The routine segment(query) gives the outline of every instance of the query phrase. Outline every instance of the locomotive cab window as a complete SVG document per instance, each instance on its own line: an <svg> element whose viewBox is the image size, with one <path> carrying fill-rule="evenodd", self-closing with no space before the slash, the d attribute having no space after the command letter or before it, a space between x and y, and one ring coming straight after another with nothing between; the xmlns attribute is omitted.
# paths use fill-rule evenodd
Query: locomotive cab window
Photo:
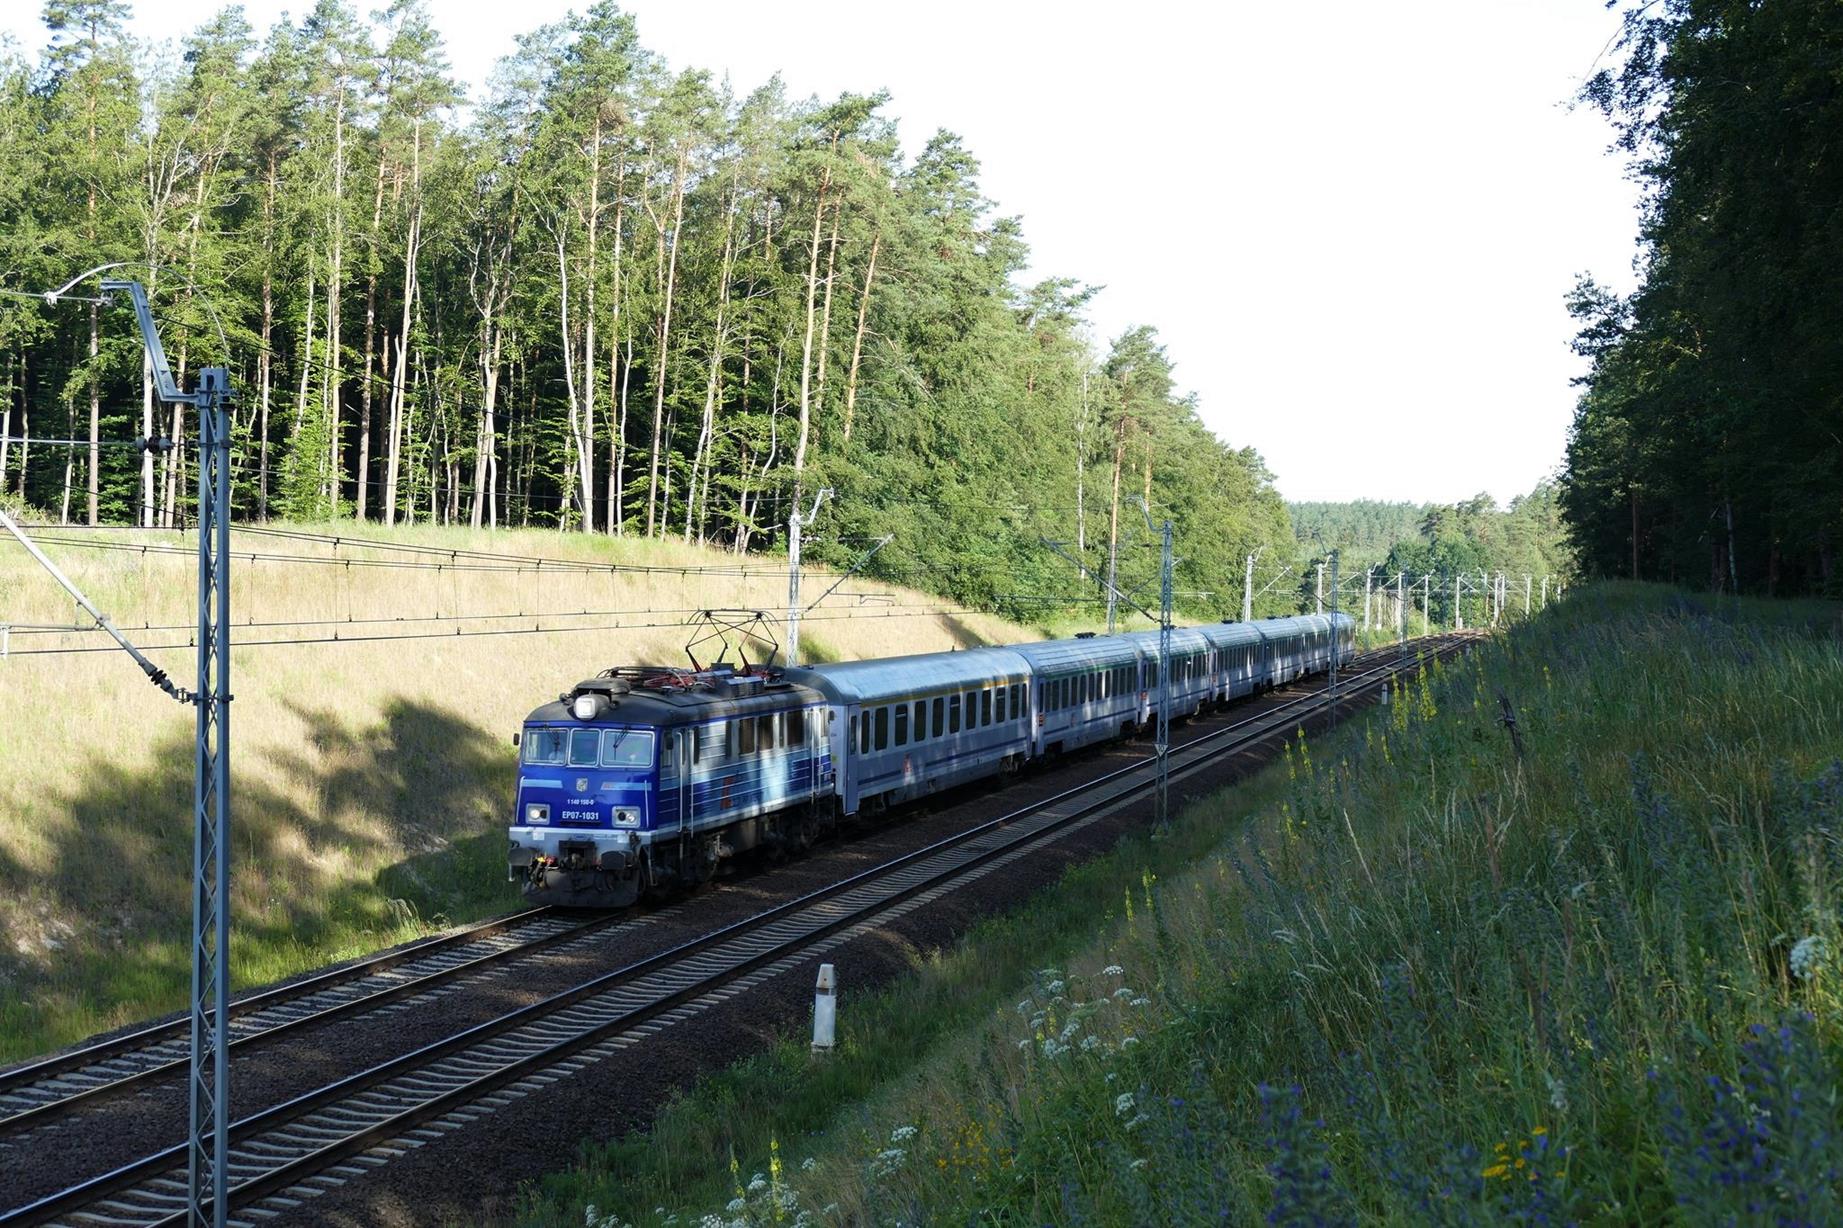
<svg viewBox="0 0 1843 1228"><path fill-rule="evenodd" d="M600 756L601 731L593 729L579 729L571 731L569 754L569 766L598 767Z"/></svg>
<svg viewBox="0 0 1843 1228"><path fill-rule="evenodd" d="M523 759L525 763L537 765L561 765L565 763L567 751L567 730L551 729L533 729L525 732L523 740Z"/></svg>
<svg viewBox="0 0 1843 1228"><path fill-rule="evenodd" d="M602 733L601 765L607 767L642 768L651 766L654 746L654 734L649 730L609 730Z"/></svg>

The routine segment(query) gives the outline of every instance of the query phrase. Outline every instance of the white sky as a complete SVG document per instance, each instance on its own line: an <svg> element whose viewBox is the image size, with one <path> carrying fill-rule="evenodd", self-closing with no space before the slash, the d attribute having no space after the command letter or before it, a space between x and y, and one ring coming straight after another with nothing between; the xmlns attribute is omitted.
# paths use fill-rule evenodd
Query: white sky
<svg viewBox="0 0 1843 1228"><path fill-rule="evenodd" d="M1091 306L1096 334L1104 341L1141 322L1155 325L1208 424L1233 445L1258 448L1288 499L1372 498L1454 501L1486 489L1505 502L1559 465L1581 365L1566 349L1573 328L1561 302L1577 271L1629 288L1636 200L1599 117L1564 105L1616 29L1601 0L1350 0L1113 4L987 0L780 0L627 0L645 45L677 67L708 67L745 92L780 70L793 96L886 89L911 154L939 127L959 132L984 165L983 188L1003 212L1022 215L1036 276L1064 275L1107 287ZM430 0L457 76L477 87L517 33L563 16L568 0L525 0L512 4ZM135 30L144 39L177 38L219 6L209 0L137 0ZM0 13L0 28L36 51L44 32L27 0ZM259 31L309 1L249 0L244 7Z"/></svg>

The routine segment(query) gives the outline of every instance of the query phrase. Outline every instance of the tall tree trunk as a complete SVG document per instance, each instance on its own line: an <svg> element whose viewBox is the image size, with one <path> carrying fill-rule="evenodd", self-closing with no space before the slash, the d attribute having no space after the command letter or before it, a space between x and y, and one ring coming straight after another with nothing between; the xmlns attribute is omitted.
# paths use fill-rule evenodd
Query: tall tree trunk
<svg viewBox="0 0 1843 1228"><path fill-rule="evenodd" d="M93 527L99 523L100 408L100 381L97 369L99 349L99 307L91 303L89 314L88 369L89 439L87 482L87 522Z"/></svg>
<svg viewBox="0 0 1843 1228"><path fill-rule="evenodd" d="M577 446L579 497L582 507L582 530L592 532L595 526L593 467L595 448L595 390L597 373L595 363L595 316L600 196L601 112L598 107L592 129L590 191L587 221L588 243L584 312L582 433Z"/></svg>
<svg viewBox="0 0 1843 1228"><path fill-rule="evenodd" d="M573 344L569 314L569 302L570 298L567 253L565 239L566 226L560 225L556 232L559 279L559 329L567 395L568 431L572 447L579 449L581 444L580 429L580 403L575 374ZM574 497L573 492L566 492L558 509L559 529L567 522L567 503ZM572 469L579 475L579 467L572 456Z"/></svg>
<svg viewBox="0 0 1843 1228"><path fill-rule="evenodd" d="M663 309L659 330L658 369L655 375L655 407L649 478L647 534L654 537L656 524L662 536L664 529L663 518L656 518L666 380L676 277L677 258L681 244L684 197L689 155L688 149L680 154L674 181L672 238L667 255ZM665 235L661 229L661 243Z"/></svg>
<svg viewBox="0 0 1843 1228"><path fill-rule="evenodd" d="M335 110L333 165L333 193L330 219L331 247L327 295L325 359L321 410L328 429L326 474L321 486L321 496L329 512L336 512L341 490L340 405L343 379L341 345L341 307L343 268L343 197L345 169L345 85L343 77L339 84L339 98Z"/></svg>
<svg viewBox="0 0 1843 1228"><path fill-rule="evenodd" d="M726 337L727 313L734 260L735 184L733 179L730 205L725 214L725 229L718 279L718 297L700 433L687 493L683 540L691 541L694 514L698 499L700 474L708 484L707 460L713 437L716 406L721 385L721 373ZM704 538L701 524L698 539Z"/></svg>
<svg viewBox="0 0 1843 1228"><path fill-rule="evenodd" d="M867 315L880 245L880 228L873 232L873 243L869 254L858 314L848 375L842 434L842 441L848 444L852 434L863 341L866 329Z"/></svg>
<svg viewBox="0 0 1843 1228"><path fill-rule="evenodd" d="M374 190L374 206L369 232L369 249L371 256L367 269L364 331L364 349L355 504L355 519L363 523L368 517L370 465L375 354L376 301L379 276L378 253L387 159L380 153Z"/></svg>
<svg viewBox="0 0 1843 1228"><path fill-rule="evenodd" d="M609 394L611 416L614 416L621 345L619 337L622 321L622 263L624 236L625 155L618 162L615 199L614 234L614 250L611 261L612 279L612 297L609 327ZM617 423L611 423L609 447L606 532L617 535L622 532L624 491L623 487L626 420L626 374L621 374ZM627 349L631 361L631 330Z"/></svg>
<svg viewBox="0 0 1843 1228"><path fill-rule="evenodd" d="M258 358L259 370L258 517L265 520L268 516L270 450L269 419L273 384L274 265L275 211L277 187L277 155L272 151L268 154L265 181L264 213L261 345ZM149 473L149 490L151 494L151 467Z"/></svg>
<svg viewBox="0 0 1843 1228"><path fill-rule="evenodd" d="M815 208L806 281L804 335L801 363L799 428L794 460L795 484L794 493L797 500L801 492L800 483L804 473L809 445L812 410L811 385L814 333L816 325L820 251L827 192L830 184L830 165L823 171Z"/></svg>
<svg viewBox="0 0 1843 1228"><path fill-rule="evenodd" d="M828 368L830 331L830 319L834 297L836 261L842 215L843 199L835 199L832 225L830 233L819 332L817 343L816 374L812 409L815 417L822 417L824 412L826 380Z"/></svg>
<svg viewBox="0 0 1843 1228"><path fill-rule="evenodd" d="M413 306L419 292L418 267L422 214L422 204L419 191L415 191L405 255L404 300L392 387L384 516L386 525L394 524L397 504L397 490L401 465L402 444L409 437L405 406L408 359L408 341L411 331Z"/></svg>

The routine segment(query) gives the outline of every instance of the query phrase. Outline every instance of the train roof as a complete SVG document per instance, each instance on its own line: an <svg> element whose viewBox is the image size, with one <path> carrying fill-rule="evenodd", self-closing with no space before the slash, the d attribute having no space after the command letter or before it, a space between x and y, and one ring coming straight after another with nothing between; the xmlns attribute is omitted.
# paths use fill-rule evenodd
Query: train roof
<svg viewBox="0 0 1843 1228"><path fill-rule="evenodd" d="M1091 636L1080 638L1052 640L1013 645L1011 649L1035 668L1047 672L1101 669L1136 661L1138 652L1132 643L1119 636Z"/></svg>
<svg viewBox="0 0 1843 1228"><path fill-rule="evenodd" d="M627 667L583 680L570 691L530 712L526 723L614 724L648 726L674 726L824 703L826 695L780 673L734 674L721 670L696 673L664 667ZM570 708L576 696L587 691L604 696L602 711L590 721L579 721Z"/></svg>
<svg viewBox="0 0 1843 1228"><path fill-rule="evenodd" d="M1030 665L1018 651L1008 647L982 647L960 651L832 663L785 670L787 680L812 688L838 703L871 703L920 692L980 686L1005 681L1022 681L1030 677Z"/></svg>

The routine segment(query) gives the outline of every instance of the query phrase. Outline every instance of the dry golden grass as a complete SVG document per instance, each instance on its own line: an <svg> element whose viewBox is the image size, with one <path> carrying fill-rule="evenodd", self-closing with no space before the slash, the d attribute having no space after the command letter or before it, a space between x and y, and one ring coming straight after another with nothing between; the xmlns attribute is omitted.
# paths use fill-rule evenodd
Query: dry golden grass
<svg viewBox="0 0 1843 1228"><path fill-rule="evenodd" d="M239 647L233 654L234 967L240 984L264 982L427 930L517 906L500 861L514 759L508 738L530 708L608 664L682 661L690 631L679 623L697 607L784 608L783 563L664 543L529 531L363 528L358 535L401 544L658 567L745 566L751 574L443 571L362 566L361 560L410 556L238 534L235 551L353 559L351 567L243 558L233 560L233 613L238 641L340 637L339 643ZM30 635L22 625L87 622L47 575L9 538L0 540L0 617L15 625L0 675L0 1021L0 1060L22 1056L183 1004L187 965L194 714L148 684L125 654L28 655L32 650L107 644L102 634ZM950 601L856 578L801 625L806 659L883 656L1034 638L1027 630L984 615L956 615ZM191 557L47 544L46 551L138 644L186 644L194 614L197 582ZM40 537L191 545L183 535L45 531ZM187 686L194 653L184 646L151 654ZM569 628L545 634L455 634L532 628ZM831 582L808 573L809 601ZM364 636L434 636L355 644ZM311 532L352 532L352 525L309 528ZM844 594L889 594L875 603Z"/></svg>

